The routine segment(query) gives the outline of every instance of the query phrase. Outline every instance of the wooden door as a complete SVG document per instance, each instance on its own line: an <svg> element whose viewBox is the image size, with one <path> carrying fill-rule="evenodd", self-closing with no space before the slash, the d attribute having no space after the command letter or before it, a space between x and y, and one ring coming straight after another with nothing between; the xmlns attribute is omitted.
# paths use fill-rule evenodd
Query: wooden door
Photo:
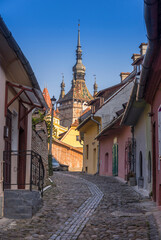
<svg viewBox="0 0 161 240"><path fill-rule="evenodd" d="M113 147L113 164L112 168L113 176L118 176L118 144L114 144Z"/></svg>
<svg viewBox="0 0 161 240"><path fill-rule="evenodd" d="M18 189L25 189L26 169L26 158L27 140L27 117L25 117L19 124L19 150L18 167L18 174L17 179L18 185ZM20 108L19 119L20 119L24 116L25 116L27 109L21 104L20 103Z"/></svg>
<svg viewBox="0 0 161 240"><path fill-rule="evenodd" d="M6 125L5 142L5 150L4 159L3 170L4 184L4 188L6 189L10 189L11 185L10 187L11 181L11 138L12 122L12 114L8 109L7 111L6 121Z"/></svg>

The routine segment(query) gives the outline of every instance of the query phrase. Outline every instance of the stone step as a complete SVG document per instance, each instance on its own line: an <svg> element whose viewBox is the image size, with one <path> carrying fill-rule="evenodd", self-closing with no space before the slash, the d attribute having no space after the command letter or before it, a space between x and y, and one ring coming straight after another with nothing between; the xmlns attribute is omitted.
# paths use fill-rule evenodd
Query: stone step
<svg viewBox="0 0 161 240"><path fill-rule="evenodd" d="M8 218L20 219L25 218L31 218L38 210L42 205L42 201L40 193L38 191L14 190L5 190L4 193L4 216Z"/></svg>

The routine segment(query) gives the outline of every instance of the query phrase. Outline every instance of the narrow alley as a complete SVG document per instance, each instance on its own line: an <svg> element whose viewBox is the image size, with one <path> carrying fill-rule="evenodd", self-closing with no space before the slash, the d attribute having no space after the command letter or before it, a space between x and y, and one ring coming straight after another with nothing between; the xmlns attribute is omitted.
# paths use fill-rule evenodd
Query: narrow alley
<svg viewBox="0 0 161 240"><path fill-rule="evenodd" d="M20 240L24 239L29 240L43 239L44 240L65 240L76 239L81 240L100 239L111 240L109 239L129 240L150 239L154 240L159 238L156 222L152 212L156 211L153 203L150 199L142 197L126 184L119 181L115 178L111 177L93 176L80 173L55 172L52 178L53 182L51 187L46 190L44 194L44 201L43 206L37 214L32 219L20 220L1 219L0 230L0 239L5 240L12 239Z"/></svg>

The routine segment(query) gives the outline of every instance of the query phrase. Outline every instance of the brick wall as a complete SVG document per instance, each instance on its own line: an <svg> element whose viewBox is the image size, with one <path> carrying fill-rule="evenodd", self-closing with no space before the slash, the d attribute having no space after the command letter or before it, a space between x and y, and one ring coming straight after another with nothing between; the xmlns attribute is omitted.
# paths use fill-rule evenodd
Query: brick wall
<svg viewBox="0 0 161 240"><path fill-rule="evenodd" d="M36 124L35 128L36 129L32 131L32 150L36 152L40 155L41 155L45 170L45 178L49 177L48 176L48 144L47 140L48 138L46 124L44 120L43 122Z"/></svg>
<svg viewBox="0 0 161 240"><path fill-rule="evenodd" d="M83 151L79 149L73 147L58 140L54 139L53 141L52 148L52 153L54 157L58 162L62 164L70 166L69 167L69 171L82 171L83 163Z"/></svg>

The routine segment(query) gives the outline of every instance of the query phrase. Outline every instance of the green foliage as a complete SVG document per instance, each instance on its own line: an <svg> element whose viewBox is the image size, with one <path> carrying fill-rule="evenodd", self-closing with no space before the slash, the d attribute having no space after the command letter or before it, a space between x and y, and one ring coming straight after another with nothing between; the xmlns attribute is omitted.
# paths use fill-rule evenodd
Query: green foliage
<svg viewBox="0 0 161 240"><path fill-rule="evenodd" d="M45 117L46 127L47 125L48 138L48 142L50 138L51 122L51 118L50 115L48 115ZM57 130L54 126L53 124L53 131L52 136L55 138L57 138Z"/></svg>
<svg viewBox="0 0 161 240"><path fill-rule="evenodd" d="M35 129L35 125L43 121L44 121L44 120L45 115L43 111L42 113L39 109L38 112L38 113L33 116L32 119L32 128Z"/></svg>
<svg viewBox="0 0 161 240"><path fill-rule="evenodd" d="M52 162L52 155L50 153L48 156L48 164L49 176L52 176L53 175Z"/></svg>

